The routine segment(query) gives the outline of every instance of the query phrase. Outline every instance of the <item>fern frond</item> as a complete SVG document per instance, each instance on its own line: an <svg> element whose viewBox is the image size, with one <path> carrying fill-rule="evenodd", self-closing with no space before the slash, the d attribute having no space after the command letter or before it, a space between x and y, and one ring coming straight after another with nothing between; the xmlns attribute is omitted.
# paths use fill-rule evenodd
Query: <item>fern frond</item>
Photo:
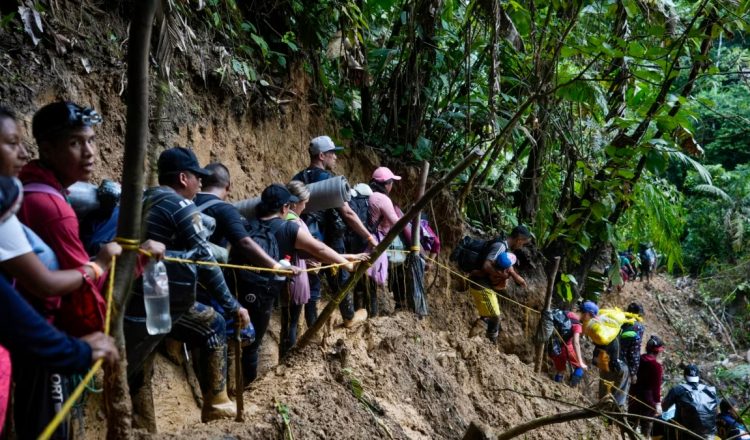
<svg viewBox="0 0 750 440"><path fill-rule="evenodd" d="M715 196L720 198L728 202L734 202L731 196L721 189L715 186L708 184L695 185L692 189L693 191L699 193L706 195Z"/></svg>

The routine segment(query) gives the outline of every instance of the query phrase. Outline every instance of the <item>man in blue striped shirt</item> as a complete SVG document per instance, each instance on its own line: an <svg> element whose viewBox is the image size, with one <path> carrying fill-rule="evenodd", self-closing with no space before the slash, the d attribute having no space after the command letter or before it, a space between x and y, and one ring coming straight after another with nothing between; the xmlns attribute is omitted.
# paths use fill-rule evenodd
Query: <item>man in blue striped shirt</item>
<svg viewBox="0 0 750 440"><path fill-rule="evenodd" d="M188 276L180 279L186 271L167 266L170 279L170 310L173 317L173 327L168 336L201 349L199 372L203 373L200 378L204 400L201 419L205 422L222 418L233 418L236 414L234 403L228 398L226 390L226 324L224 318L212 308L195 300L195 272L200 283L222 307L227 313L238 316L243 327L247 327L250 322L248 311L232 296L226 284L220 267L211 265L192 265ZM204 225L200 212L192 200L201 188L200 178L208 176L210 172L200 167L194 153L187 148L176 147L163 151L158 160L159 182L161 186L147 190L144 203L147 208L145 231L148 238L157 239L166 245L168 256L172 250L182 253L191 252L190 258L210 262L216 262L208 243L209 232ZM142 283L135 282L133 297L126 313L126 333L128 345L129 374L131 387L141 385L144 378L142 368L146 358L158 344L161 337L148 335L145 326L145 306L139 292Z"/></svg>

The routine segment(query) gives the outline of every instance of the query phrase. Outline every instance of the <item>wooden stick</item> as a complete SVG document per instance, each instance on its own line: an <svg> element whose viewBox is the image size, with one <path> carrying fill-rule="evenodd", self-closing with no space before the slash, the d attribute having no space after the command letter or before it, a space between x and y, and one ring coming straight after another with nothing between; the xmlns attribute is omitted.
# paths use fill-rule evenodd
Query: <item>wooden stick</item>
<svg viewBox="0 0 750 440"><path fill-rule="evenodd" d="M233 343L235 344L235 389L236 407L237 413L235 421L240 422L244 422L244 381L242 367L242 359L241 320L238 311L234 324L235 335Z"/></svg>
<svg viewBox="0 0 750 440"><path fill-rule="evenodd" d="M479 150L473 150L470 154L424 194L414 205L390 230L384 239L378 244L370 255L371 261L375 261L387 248L403 229L427 203L472 163L483 155ZM318 331L323 327L339 304L365 273L369 265L365 264L360 264L339 293L326 306L313 326L306 331L298 341L295 349L289 351L287 357L305 347L313 338Z"/></svg>
<svg viewBox="0 0 750 440"><path fill-rule="evenodd" d="M420 179L417 197L418 200L423 197L425 192L427 181L430 165L428 161L423 161L422 167L422 171ZM421 210L419 210L416 215L416 219L412 224L412 246L415 248L420 245L420 234L421 230L420 226L421 216ZM420 252L418 251L411 251L414 252Z"/></svg>
<svg viewBox="0 0 750 440"><path fill-rule="evenodd" d="M545 322L546 312L550 310L556 277L558 271L561 258L560 256L556 256L553 261L552 270L549 274L544 307L537 328L537 335L542 335ZM535 372L540 374L544 358L545 341L537 342L535 357Z"/></svg>
<svg viewBox="0 0 750 440"><path fill-rule="evenodd" d="M133 10L133 17L130 25L127 69L128 81L127 112L122 181L122 195L116 236L131 240L139 240L142 217L142 198L144 179L144 162L149 136L148 124L149 106L149 62L150 44L154 18L157 5L157 0L141 0ZM111 319L111 332L120 353L121 361L112 366L105 367L105 405L107 417L107 439L127 439L132 437L132 407L127 380L127 366L123 326L124 310L129 298L138 252L132 249L123 251L116 263L116 277L114 281L114 295Z"/></svg>

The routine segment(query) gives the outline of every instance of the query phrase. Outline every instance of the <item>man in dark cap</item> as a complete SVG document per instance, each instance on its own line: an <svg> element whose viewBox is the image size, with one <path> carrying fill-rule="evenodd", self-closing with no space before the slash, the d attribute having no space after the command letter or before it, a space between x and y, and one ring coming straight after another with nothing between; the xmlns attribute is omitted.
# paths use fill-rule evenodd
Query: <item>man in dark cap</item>
<svg viewBox="0 0 750 440"><path fill-rule="evenodd" d="M224 318L212 308L195 300L196 273L191 272L193 267L197 272L197 279L228 314L239 317L242 327L247 327L250 321L248 311L238 303L229 291L220 268L212 265L193 265L190 270L175 263L167 263L170 286L170 309L173 325L169 336L201 349L200 364L202 390L204 399L201 418L205 422L222 418L233 418L236 414L236 409L226 393L226 326ZM190 259L216 263L208 242L209 231L205 228L200 212L192 200L201 189L201 178L208 177L211 173L200 166L192 150L181 147L175 147L163 151L158 160L158 177L160 186L147 190L144 197L144 204L146 208L146 237L165 243L168 253L177 252ZM143 367L147 357L157 345L162 335L148 335L145 323L145 309L141 282L135 282L134 293L126 312L126 336L128 355L128 374L132 388L138 390L143 382Z"/></svg>
<svg viewBox="0 0 750 440"><path fill-rule="evenodd" d="M666 411L673 405L676 405L674 421L682 426L706 439L714 440L716 431L717 410L719 406L719 401L715 387L701 383L700 378L701 374L699 368L692 363L684 368L684 375L685 383L677 385L670 390L660 406ZM672 436L669 438L688 438L684 433L677 431L679 436Z"/></svg>
<svg viewBox="0 0 750 440"><path fill-rule="evenodd" d="M340 254L346 252L344 240L345 232L348 228L373 246L377 246L377 242L348 203L339 208L306 214L303 217L313 235ZM311 140L308 150L311 164L305 169L296 174L292 179L309 184L326 180L334 177L333 170L337 161L336 153L342 151L342 147L336 146L330 136L319 136ZM339 303L339 309L344 320L345 326L350 327L367 319L367 311L363 309L355 311L352 294L350 293ZM317 318L317 302L320 297L320 278L314 274L310 274L310 299L305 308L306 323L311 326ZM338 291L347 282L349 275L342 270L336 275L327 270L327 277L329 285L334 291Z"/></svg>

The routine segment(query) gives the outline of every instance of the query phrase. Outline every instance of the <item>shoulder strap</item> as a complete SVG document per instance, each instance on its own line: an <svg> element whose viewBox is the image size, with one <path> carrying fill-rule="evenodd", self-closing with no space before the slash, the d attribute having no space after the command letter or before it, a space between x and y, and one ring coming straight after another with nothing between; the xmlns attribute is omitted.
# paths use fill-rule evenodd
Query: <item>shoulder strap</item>
<svg viewBox="0 0 750 440"><path fill-rule="evenodd" d="M24 184L24 192L32 192L43 193L51 195L57 197L61 199L67 203L65 196L57 190L51 186L45 183L33 182L34 183Z"/></svg>
<svg viewBox="0 0 750 440"><path fill-rule="evenodd" d="M200 205L197 205L197 207L200 212L204 212L207 209L213 206L223 203L228 203L220 199L216 198L217 199L212 199L205 202Z"/></svg>

